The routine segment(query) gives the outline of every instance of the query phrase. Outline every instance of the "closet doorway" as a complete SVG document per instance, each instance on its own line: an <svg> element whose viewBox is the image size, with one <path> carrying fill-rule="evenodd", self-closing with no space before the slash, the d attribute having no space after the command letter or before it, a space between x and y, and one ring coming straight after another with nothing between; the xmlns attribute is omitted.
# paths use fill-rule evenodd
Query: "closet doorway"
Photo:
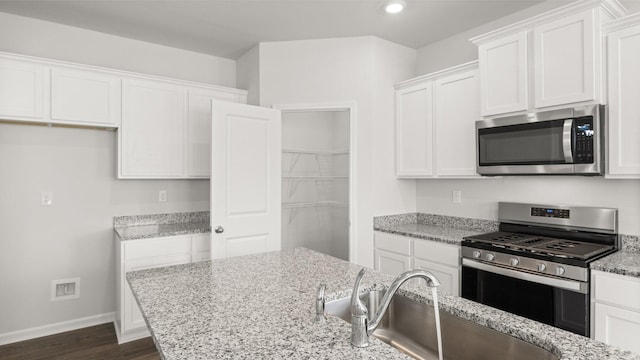
<svg viewBox="0 0 640 360"><path fill-rule="evenodd" d="M355 104L332 104L312 105L278 105L273 107L282 110L282 249L304 247L348 261L354 258L353 233L350 220L353 216L354 194L353 190L354 178L353 145Z"/></svg>

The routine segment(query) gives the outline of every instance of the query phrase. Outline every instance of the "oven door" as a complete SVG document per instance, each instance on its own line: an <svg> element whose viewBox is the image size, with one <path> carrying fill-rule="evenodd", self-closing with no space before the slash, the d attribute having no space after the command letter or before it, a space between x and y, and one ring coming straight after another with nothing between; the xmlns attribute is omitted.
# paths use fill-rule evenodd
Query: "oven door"
<svg viewBox="0 0 640 360"><path fill-rule="evenodd" d="M588 283L544 276L510 269L468 259L463 259L462 274L462 297L474 301L531 319L588 337L589 333L589 304Z"/></svg>

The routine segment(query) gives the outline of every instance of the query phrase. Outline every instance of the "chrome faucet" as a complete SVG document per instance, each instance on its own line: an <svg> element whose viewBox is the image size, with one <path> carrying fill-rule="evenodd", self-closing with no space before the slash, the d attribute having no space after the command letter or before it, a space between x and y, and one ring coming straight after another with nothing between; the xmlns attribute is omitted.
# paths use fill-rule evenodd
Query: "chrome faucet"
<svg viewBox="0 0 640 360"><path fill-rule="evenodd" d="M369 344L369 337L378 327L393 297L401 285L408 280L416 277L426 279L428 287L436 287L441 284L436 277L428 271L422 270L411 270L403 273L396 277L382 299L380 305L372 319L369 321L367 308L359 298L359 293L360 283L365 273L365 268L362 268L356 278L353 291L351 297L350 310L351 308L351 323L352 327L351 338L352 345L356 347L367 347Z"/></svg>

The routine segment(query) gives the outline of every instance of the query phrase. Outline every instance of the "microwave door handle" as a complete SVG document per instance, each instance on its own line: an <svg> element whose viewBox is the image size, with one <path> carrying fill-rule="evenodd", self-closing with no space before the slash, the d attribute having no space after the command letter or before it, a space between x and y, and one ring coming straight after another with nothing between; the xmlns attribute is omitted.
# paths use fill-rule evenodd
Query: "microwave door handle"
<svg viewBox="0 0 640 360"><path fill-rule="evenodd" d="M564 158L565 162L569 164L573 163L572 141L573 119L564 120L562 140L563 146L563 150Z"/></svg>

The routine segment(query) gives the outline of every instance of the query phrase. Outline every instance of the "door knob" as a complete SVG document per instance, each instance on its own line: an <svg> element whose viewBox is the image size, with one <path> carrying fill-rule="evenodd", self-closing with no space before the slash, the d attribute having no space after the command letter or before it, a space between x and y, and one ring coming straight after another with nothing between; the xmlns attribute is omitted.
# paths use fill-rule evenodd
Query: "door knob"
<svg viewBox="0 0 640 360"><path fill-rule="evenodd" d="M214 231L219 234L224 232L224 228L222 226L218 226L216 227L215 227Z"/></svg>

